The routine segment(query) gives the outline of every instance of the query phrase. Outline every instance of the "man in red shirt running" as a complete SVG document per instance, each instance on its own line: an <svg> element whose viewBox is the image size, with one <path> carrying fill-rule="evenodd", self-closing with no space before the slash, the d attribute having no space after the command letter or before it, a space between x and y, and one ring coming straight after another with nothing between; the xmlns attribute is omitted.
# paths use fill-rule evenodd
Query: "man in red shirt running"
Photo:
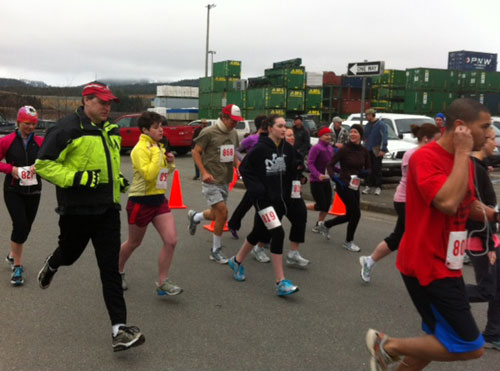
<svg viewBox="0 0 500 371"><path fill-rule="evenodd" d="M473 359L481 357L484 351L484 340L472 316L461 271L467 236L465 225L468 218L484 221L484 214L490 220L497 220L499 215L476 199L474 187L474 169L470 156L472 150L479 150L485 142L492 121L487 108L478 102L470 99L457 99L446 110L446 130L440 140L419 149L410 160L407 189L406 231L401 242L396 263L412 300L422 319L422 328L426 335L413 338L392 338L373 329L368 330L366 337L367 346L372 355L371 370L387 370L390 364L398 361L404 356L397 370L421 370L432 361L442 362Z"/></svg>

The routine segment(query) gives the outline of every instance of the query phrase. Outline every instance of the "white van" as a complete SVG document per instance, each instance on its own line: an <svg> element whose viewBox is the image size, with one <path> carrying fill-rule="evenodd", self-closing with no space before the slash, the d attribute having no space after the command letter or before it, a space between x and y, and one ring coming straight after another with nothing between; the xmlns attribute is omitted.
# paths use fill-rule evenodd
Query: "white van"
<svg viewBox="0 0 500 371"><path fill-rule="evenodd" d="M381 120L387 124L399 138L412 143L417 143L417 139L412 136L411 131L411 124L421 125L425 123L430 123L435 125L434 119L428 116L422 115L405 114L389 113L376 113L376 118ZM356 114L352 114L348 117L346 121L359 123L360 119L360 113ZM367 122L366 117L363 121L364 126Z"/></svg>

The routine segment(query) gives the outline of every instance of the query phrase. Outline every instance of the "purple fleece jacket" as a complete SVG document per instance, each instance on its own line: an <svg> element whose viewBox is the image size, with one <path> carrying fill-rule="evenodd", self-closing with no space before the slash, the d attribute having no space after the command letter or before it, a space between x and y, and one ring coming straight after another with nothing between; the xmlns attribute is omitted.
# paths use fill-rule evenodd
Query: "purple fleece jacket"
<svg viewBox="0 0 500 371"><path fill-rule="evenodd" d="M310 173L310 182L320 182L320 175L325 175L326 166L331 160L334 154L334 150L332 146L328 143L320 140L319 142L310 149L308 157L308 166ZM328 179L323 181L329 181Z"/></svg>

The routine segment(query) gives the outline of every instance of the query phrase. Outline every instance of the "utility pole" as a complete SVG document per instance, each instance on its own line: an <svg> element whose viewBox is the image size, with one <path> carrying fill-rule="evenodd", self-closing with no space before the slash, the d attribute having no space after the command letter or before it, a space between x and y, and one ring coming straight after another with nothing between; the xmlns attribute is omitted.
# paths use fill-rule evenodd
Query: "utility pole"
<svg viewBox="0 0 500 371"><path fill-rule="evenodd" d="M208 64L209 44L209 34L210 14L210 10L215 7L216 7L216 4L208 4L207 6L206 4L207 10L207 23L206 42L205 62L205 77L209 76L208 75Z"/></svg>
<svg viewBox="0 0 500 371"><path fill-rule="evenodd" d="M213 77L213 58L215 53L216 55L216 51L211 50L207 52L210 54L211 54L211 74Z"/></svg>

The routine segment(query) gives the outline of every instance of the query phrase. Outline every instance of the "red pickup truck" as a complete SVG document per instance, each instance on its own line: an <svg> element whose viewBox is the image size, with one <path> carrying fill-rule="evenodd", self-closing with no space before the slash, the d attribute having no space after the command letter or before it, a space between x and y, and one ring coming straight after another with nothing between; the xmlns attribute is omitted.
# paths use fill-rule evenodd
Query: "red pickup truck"
<svg viewBox="0 0 500 371"><path fill-rule="evenodd" d="M165 122L163 125L163 133L165 141L164 144L170 150L176 151L178 155L186 154L191 148L193 132L196 127L192 126L169 126ZM119 117L115 122L120 128L120 133L122 137L122 151L127 151L132 149L138 141L141 133L137 125L137 121L140 115L141 114L130 114Z"/></svg>

